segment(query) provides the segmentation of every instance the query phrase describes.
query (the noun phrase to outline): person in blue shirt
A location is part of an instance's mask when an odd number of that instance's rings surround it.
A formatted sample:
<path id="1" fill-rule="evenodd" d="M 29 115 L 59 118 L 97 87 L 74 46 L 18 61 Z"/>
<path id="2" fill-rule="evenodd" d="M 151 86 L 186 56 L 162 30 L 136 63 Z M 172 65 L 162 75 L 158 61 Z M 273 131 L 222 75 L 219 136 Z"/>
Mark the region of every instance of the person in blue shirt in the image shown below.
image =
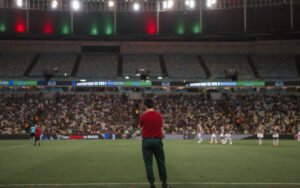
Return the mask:
<path id="1" fill-rule="evenodd" d="M 35 130 L 36 128 L 34 124 L 31 124 L 30 131 L 30 136 L 31 144 L 34 144 L 35 134 Z"/>

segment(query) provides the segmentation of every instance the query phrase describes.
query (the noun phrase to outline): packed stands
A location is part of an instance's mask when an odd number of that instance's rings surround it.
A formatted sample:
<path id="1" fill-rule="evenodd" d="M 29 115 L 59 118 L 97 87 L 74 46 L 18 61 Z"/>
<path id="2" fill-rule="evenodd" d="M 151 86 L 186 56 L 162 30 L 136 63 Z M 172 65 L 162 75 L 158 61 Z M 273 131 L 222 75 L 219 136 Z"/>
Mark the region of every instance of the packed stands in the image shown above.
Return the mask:
<path id="1" fill-rule="evenodd" d="M 95 94 L 91 93 L 81 94 L 68 93 L 62 94 L 58 94 L 51 98 L 46 97 L 46 94 L 1 95 L 0 100 L 0 134 L 25 134 L 25 126 L 33 122 L 35 116 L 39 116 L 37 123 L 42 125 L 46 133 L 57 134 L 100 134 L 108 132 L 125 133 L 134 133 L 139 130 L 138 115 L 143 112 L 142 101 L 130 101 L 125 99 L 120 93 L 116 92 L 115 94 Z M 205 133 L 210 133 L 211 126 L 232 125 L 235 133 L 255 133 L 258 126 L 263 126 L 266 134 L 270 134 L 274 125 L 279 125 L 282 134 L 294 134 L 297 129 L 299 122 L 300 113 L 299 109 L 300 103 L 300 96 L 292 95 L 263 95 L 259 94 L 253 95 L 227 95 L 226 100 L 222 103 L 211 101 L 204 93 L 192 94 L 167 94 L 162 95 L 154 94 L 151 95 L 154 100 L 156 109 L 162 113 L 167 133 L 174 134 L 189 132 L 194 134 L 196 130 L 196 125 L 200 122 L 204 128 Z M 134 114 L 135 109 L 138 109 L 139 114 Z"/>

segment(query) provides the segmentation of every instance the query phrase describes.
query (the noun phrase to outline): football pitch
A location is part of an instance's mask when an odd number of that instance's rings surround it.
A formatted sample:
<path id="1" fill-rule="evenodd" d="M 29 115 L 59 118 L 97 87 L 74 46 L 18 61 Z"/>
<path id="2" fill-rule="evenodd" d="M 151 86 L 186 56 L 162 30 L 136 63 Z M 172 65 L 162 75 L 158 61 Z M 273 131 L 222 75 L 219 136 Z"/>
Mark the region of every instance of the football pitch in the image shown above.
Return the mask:
<path id="1" fill-rule="evenodd" d="M 148 187 L 141 149 L 141 141 L 135 140 L 91 140 L 81 141 L 77 140 L 71 141 L 43 141 L 40 147 L 34 147 L 26 140 L 20 141 L 0 141 L 0 187 L 19 187 L 34 188 L 38 187 L 45 188 L 60 187 L 77 188 L 81 187 L 140 188 Z M 236 141 L 231 145 L 211 145 L 206 142 L 199 144 L 191 140 L 165 140 L 164 145 L 169 183 L 175 188 L 217 188 L 226 187 L 230 188 L 245 187 L 263 187 L 267 188 L 278 187 L 300 187 L 300 143 L 290 140 L 281 142 L 279 147 L 273 147 L 270 139 L 266 140 L 262 146 L 258 146 L 256 140 L 244 140 Z M 155 160 L 154 165 L 157 187 L 161 187 Z"/>

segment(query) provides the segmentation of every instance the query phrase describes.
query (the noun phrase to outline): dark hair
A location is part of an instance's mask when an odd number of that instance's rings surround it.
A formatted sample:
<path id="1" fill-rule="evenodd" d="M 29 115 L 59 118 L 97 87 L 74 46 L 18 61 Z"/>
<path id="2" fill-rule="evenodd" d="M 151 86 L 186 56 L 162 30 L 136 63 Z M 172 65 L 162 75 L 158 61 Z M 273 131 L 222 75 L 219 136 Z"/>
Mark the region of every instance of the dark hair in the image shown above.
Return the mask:
<path id="1" fill-rule="evenodd" d="M 154 106 L 153 100 L 151 99 L 145 99 L 144 101 L 144 105 L 148 108 L 153 108 Z"/>

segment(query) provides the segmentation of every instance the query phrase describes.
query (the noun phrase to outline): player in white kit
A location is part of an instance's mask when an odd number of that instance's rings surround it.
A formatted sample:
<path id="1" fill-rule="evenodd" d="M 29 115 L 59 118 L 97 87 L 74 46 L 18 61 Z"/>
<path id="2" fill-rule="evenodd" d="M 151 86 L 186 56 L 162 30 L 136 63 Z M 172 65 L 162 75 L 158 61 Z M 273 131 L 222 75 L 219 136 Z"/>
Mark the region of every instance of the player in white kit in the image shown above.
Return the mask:
<path id="1" fill-rule="evenodd" d="M 221 125 L 220 128 L 220 139 L 222 144 L 224 144 L 225 139 L 224 141 L 225 132 L 225 129 L 223 125 Z"/>
<path id="2" fill-rule="evenodd" d="M 257 130 L 258 145 L 262 145 L 264 136 L 264 130 L 262 126 L 259 126 Z"/>
<path id="3" fill-rule="evenodd" d="M 279 145 L 279 137 L 280 129 L 278 125 L 277 125 L 273 127 L 273 146 L 278 147 Z"/>
<path id="4" fill-rule="evenodd" d="M 233 131 L 231 125 L 226 125 L 225 130 L 225 137 L 224 144 L 226 144 L 228 140 L 230 146 L 231 145 L 233 144 L 232 139 L 232 135 Z"/>
<path id="5" fill-rule="evenodd" d="M 218 143 L 217 138 L 217 131 L 215 126 L 212 126 L 211 129 L 211 139 L 210 144 L 217 144 Z"/>
<path id="6" fill-rule="evenodd" d="M 297 137 L 297 141 L 300 142 L 300 128 L 298 131 Z"/>
<path id="7" fill-rule="evenodd" d="M 202 138 L 203 128 L 200 123 L 200 121 L 197 125 L 197 143 L 202 143 L 203 139 Z"/>

